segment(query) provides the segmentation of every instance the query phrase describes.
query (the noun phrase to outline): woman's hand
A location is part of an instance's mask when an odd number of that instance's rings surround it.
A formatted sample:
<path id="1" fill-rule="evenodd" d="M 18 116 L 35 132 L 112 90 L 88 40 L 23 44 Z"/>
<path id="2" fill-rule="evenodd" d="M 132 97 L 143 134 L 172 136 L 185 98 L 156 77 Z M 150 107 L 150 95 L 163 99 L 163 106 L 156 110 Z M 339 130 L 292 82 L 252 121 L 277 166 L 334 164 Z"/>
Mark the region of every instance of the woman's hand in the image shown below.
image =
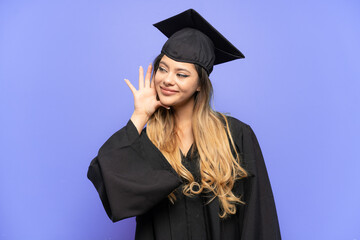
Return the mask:
<path id="1" fill-rule="evenodd" d="M 155 90 L 154 76 L 150 82 L 152 66 L 151 63 L 148 67 L 145 77 L 145 82 L 144 79 L 144 74 L 143 69 L 140 65 L 139 72 L 139 88 L 138 90 L 132 85 L 128 79 L 124 79 L 126 83 L 132 92 L 134 96 L 134 112 L 131 119 L 137 128 L 140 133 L 143 128 L 150 117 L 156 110 L 157 108 L 161 106 L 169 109 L 169 107 L 164 105 L 158 100 L 156 98 L 156 88 Z"/>

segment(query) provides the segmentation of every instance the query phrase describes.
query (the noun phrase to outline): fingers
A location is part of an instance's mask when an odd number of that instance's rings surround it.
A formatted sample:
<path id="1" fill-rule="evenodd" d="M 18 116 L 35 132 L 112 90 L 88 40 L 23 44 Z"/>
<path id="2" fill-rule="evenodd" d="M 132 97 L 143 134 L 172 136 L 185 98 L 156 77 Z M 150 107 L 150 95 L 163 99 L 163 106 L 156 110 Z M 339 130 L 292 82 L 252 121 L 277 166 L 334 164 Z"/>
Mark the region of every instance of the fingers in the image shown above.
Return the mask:
<path id="1" fill-rule="evenodd" d="M 151 85 L 150 86 L 151 88 L 155 88 L 154 77 L 154 73 L 151 80 Z"/>
<path id="2" fill-rule="evenodd" d="M 135 87 L 132 85 L 128 79 L 124 79 L 126 83 L 134 95 L 136 91 L 137 91 Z"/>
<path id="3" fill-rule="evenodd" d="M 145 87 L 148 87 L 149 89 L 150 85 L 150 80 L 151 76 L 152 64 L 149 64 L 146 74 L 145 79 Z"/>
<path id="4" fill-rule="evenodd" d="M 152 64 L 148 64 L 150 65 L 148 66 L 145 78 L 145 84 L 144 81 L 144 71 L 142 66 L 139 67 L 139 90 L 140 90 L 145 87 L 154 87 L 153 78 L 150 82 L 152 68 Z M 126 84 L 128 85 L 133 94 L 137 91 L 135 87 L 132 85 L 128 79 L 125 79 Z"/>
<path id="5" fill-rule="evenodd" d="M 144 74 L 142 66 L 140 66 L 139 69 L 139 90 L 143 88 L 144 86 Z"/>

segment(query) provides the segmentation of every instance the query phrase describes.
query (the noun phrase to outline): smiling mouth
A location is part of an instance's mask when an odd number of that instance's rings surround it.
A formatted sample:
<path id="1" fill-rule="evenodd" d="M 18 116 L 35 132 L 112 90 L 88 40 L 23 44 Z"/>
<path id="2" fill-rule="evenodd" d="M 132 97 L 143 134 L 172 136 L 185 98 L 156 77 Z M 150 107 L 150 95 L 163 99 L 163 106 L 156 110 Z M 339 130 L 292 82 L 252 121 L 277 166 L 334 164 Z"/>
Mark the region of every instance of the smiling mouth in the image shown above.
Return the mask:
<path id="1" fill-rule="evenodd" d="M 169 90 L 165 89 L 161 87 L 160 87 L 162 94 L 168 96 L 173 95 L 177 93 L 177 91 Z"/>

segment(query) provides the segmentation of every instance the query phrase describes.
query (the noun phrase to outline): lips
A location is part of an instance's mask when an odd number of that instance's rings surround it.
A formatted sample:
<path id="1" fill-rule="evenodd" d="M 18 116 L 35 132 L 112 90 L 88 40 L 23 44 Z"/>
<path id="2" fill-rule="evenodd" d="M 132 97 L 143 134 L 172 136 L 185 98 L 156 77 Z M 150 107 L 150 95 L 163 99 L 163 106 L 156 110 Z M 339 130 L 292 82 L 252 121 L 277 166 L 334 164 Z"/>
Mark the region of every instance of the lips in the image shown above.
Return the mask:
<path id="1" fill-rule="evenodd" d="M 165 95 L 167 96 L 176 94 L 178 91 L 173 90 L 165 87 L 159 87 L 161 88 L 161 92 Z"/>

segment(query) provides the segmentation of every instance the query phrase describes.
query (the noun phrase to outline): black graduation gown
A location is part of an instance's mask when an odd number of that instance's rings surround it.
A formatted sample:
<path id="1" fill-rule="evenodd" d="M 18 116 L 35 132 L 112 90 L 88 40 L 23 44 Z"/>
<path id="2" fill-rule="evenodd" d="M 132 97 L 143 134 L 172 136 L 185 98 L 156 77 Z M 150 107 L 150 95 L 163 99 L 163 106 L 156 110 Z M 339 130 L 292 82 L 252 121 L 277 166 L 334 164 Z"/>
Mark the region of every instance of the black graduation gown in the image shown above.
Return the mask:
<path id="1" fill-rule="evenodd" d="M 218 240 L 222 239 L 261 240 L 277 240 L 281 239 L 275 204 L 266 168 L 259 144 L 255 135 L 250 126 L 233 117 L 227 117 L 231 133 L 242 160 L 242 166 L 250 173 L 250 177 L 236 181 L 233 191 L 237 194 L 243 194 L 246 205 L 238 205 L 236 214 L 224 219 L 219 218 L 219 205 L 218 198 L 205 205 L 210 196 L 203 194 L 192 197 L 188 197 L 181 194 L 182 180 L 159 150 L 155 147 L 146 134 L 146 127 L 140 134 L 130 119 L 127 125 L 112 135 L 103 145 L 89 167 L 87 176 L 91 180 L 99 194 L 104 207 L 110 219 L 115 222 L 125 218 L 136 216 L 136 240 L 152 240 L 205 239 Z M 198 161 L 196 148 L 193 155 L 188 152 L 187 156 L 182 156 L 183 163 L 196 179 L 199 177 Z M 174 189 L 177 197 L 175 204 L 170 203 L 167 197 Z"/>

